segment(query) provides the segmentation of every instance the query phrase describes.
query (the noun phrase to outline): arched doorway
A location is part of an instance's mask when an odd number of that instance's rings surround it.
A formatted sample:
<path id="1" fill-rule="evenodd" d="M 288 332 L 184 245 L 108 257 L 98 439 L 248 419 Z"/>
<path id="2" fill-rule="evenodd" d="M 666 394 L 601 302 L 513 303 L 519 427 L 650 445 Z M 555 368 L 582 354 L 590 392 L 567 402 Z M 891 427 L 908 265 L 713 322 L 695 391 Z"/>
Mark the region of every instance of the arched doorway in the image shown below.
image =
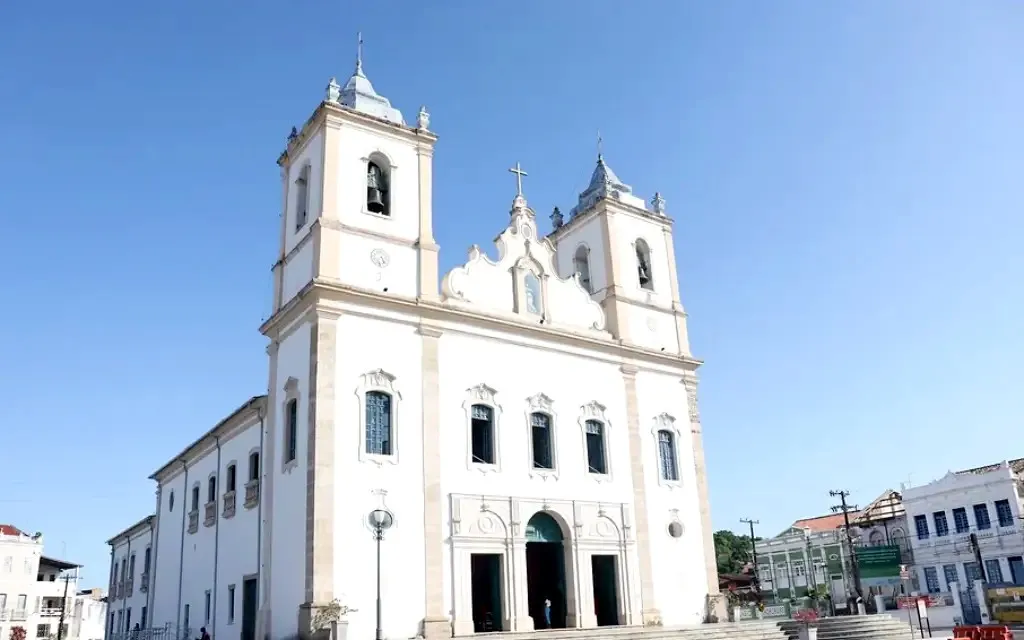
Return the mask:
<path id="1" fill-rule="evenodd" d="M 535 514 L 528 522 L 526 529 L 527 588 L 529 613 L 533 620 L 535 629 L 556 628 L 565 628 L 567 617 L 567 593 L 564 537 L 561 525 L 550 515 L 542 511 Z M 545 600 L 550 600 L 551 604 L 550 625 L 545 614 Z"/>

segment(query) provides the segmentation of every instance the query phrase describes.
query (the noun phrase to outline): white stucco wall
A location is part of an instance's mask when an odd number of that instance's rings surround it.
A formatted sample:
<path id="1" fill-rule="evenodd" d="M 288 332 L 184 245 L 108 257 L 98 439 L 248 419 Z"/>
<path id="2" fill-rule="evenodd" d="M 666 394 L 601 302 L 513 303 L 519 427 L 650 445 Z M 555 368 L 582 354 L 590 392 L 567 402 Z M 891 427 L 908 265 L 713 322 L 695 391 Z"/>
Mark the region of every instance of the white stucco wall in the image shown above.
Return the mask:
<path id="1" fill-rule="evenodd" d="M 608 284 L 608 275 L 605 268 L 604 241 L 601 222 L 598 217 L 594 216 L 582 222 L 574 225 L 557 239 L 556 248 L 558 271 L 561 276 L 566 278 L 575 273 L 575 264 L 574 259 L 576 252 L 580 245 L 585 245 L 589 251 L 588 255 L 591 284 L 591 291 L 597 293 L 603 290 Z"/>
<path id="2" fill-rule="evenodd" d="M 151 621 L 149 607 L 152 576 L 149 576 L 149 583 L 144 585 L 145 561 L 146 549 L 152 549 L 153 535 L 155 528 L 155 522 L 152 530 L 147 527 L 133 532 L 117 541 L 112 547 L 112 563 L 110 571 L 116 565 L 118 575 L 112 577 L 108 594 L 109 605 L 108 612 L 114 614 L 115 625 L 113 631 L 118 634 L 129 630 L 137 623 L 142 624 L 143 607 L 146 608 L 146 624 Z M 134 555 L 134 571 L 130 560 Z M 124 569 L 126 561 L 128 569 Z"/>
<path id="3" fill-rule="evenodd" d="M 972 532 L 977 535 L 983 562 L 998 560 L 1004 581 L 1011 581 L 1010 558 L 1024 558 L 1024 527 L 1021 523 L 1020 497 L 1016 488 L 1015 478 L 1006 464 L 986 473 L 948 474 L 940 479 L 918 487 L 905 488 L 902 494 L 907 523 L 907 534 L 914 552 L 915 566 L 921 590 L 927 590 L 925 567 L 935 567 L 941 591 L 949 591 L 948 582 L 945 577 L 944 565 L 955 565 L 961 586 L 966 582 L 964 563 L 974 562 L 968 538 Z M 995 504 L 998 500 L 1008 500 L 1013 518 L 1011 526 L 1000 527 Z M 977 504 L 986 504 L 991 525 L 988 529 L 979 529 L 973 506 Z M 957 534 L 953 510 L 964 507 L 969 525 L 969 531 Z M 934 513 L 945 512 L 949 530 L 946 536 L 937 536 Z M 918 515 L 925 515 L 928 523 L 928 537 L 924 539 L 918 537 L 915 520 Z"/>
<path id="4" fill-rule="evenodd" d="M 181 560 L 183 535 L 187 526 L 188 496 L 185 487 L 189 479 L 187 469 L 183 468 L 167 478 L 160 487 L 160 500 L 158 505 L 154 576 L 152 580 L 151 613 L 152 626 L 179 625 L 179 578 L 182 565 Z"/>
<path id="5" fill-rule="evenodd" d="M 305 540 L 309 398 L 310 324 L 302 321 L 279 344 L 276 359 L 276 386 L 271 395 L 272 402 L 268 405 L 268 418 L 274 441 L 272 459 L 268 456 L 264 463 L 265 474 L 272 474 L 273 496 L 269 512 L 266 519 L 273 547 L 270 560 L 272 578 L 262 584 L 261 589 L 266 589 L 265 598 L 271 605 L 271 634 L 274 639 L 295 634 L 298 606 L 304 602 L 305 588 Z M 298 416 L 298 442 L 296 462 L 284 473 L 284 451 L 282 414 L 287 400 L 284 389 L 290 377 L 297 382 Z"/>

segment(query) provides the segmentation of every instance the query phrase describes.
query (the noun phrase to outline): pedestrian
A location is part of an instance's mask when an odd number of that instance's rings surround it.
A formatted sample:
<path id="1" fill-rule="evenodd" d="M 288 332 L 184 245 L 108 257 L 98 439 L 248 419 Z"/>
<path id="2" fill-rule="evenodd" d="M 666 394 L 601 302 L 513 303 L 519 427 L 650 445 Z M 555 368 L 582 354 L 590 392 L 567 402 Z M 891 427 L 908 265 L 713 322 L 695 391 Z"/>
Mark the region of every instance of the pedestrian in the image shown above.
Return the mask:
<path id="1" fill-rule="evenodd" d="M 207 631 L 205 627 L 201 627 L 200 631 L 201 633 L 200 638 L 197 640 L 211 640 L 210 634 Z"/>
<path id="2" fill-rule="evenodd" d="M 545 599 L 544 604 L 544 615 L 546 626 L 548 629 L 552 628 L 551 620 L 552 606 L 550 599 Z"/>

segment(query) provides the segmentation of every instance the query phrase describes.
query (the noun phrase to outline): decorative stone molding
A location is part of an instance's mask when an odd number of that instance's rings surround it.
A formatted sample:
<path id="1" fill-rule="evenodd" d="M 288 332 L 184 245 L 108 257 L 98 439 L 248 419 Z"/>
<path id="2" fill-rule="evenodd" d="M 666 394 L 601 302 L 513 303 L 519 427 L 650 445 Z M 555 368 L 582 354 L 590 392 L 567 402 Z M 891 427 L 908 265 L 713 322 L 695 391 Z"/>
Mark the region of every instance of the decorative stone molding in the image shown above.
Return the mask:
<path id="1" fill-rule="evenodd" d="M 659 485 L 672 489 L 682 487 L 682 467 L 680 457 L 680 445 L 681 433 L 674 416 L 663 412 L 654 418 L 651 432 L 654 440 L 655 466 Z M 671 480 L 664 478 L 661 472 L 659 432 L 668 431 L 672 437 L 672 444 L 677 480 Z"/>
<path id="2" fill-rule="evenodd" d="M 260 486 L 259 479 L 248 481 L 245 486 L 245 494 L 244 509 L 251 509 L 257 506 L 260 500 Z"/>
<path id="3" fill-rule="evenodd" d="M 359 425 L 358 434 L 359 440 L 357 444 L 360 461 L 381 466 L 385 464 L 398 464 L 400 443 L 399 432 L 399 419 L 402 396 L 395 382 L 397 377 L 381 369 L 361 374 L 355 393 L 358 399 Z M 374 391 L 386 393 L 390 396 L 390 455 L 371 454 L 366 451 L 367 425 L 366 420 L 366 397 L 368 393 Z"/>
<path id="4" fill-rule="evenodd" d="M 612 481 L 612 465 L 609 433 L 611 425 L 605 414 L 607 408 L 595 400 L 581 406 L 578 422 L 581 431 L 584 459 L 588 477 L 597 482 L 603 483 Z M 598 473 L 589 468 L 589 452 L 587 434 L 587 421 L 595 421 L 601 425 L 601 436 L 605 468 L 605 473 Z"/>
<path id="5" fill-rule="evenodd" d="M 193 534 L 198 531 L 199 515 L 198 509 L 194 509 L 188 513 L 188 528 L 187 530 L 189 534 Z"/>
<path id="6" fill-rule="evenodd" d="M 527 463 L 530 477 L 545 479 L 557 479 L 559 475 L 558 434 L 558 421 L 555 413 L 553 400 L 542 392 L 527 398 L 526 419 L 525 423 L 527 431 L 528 453 Z M 552 464 L 552 469 L 535 468 L 533 464 L 534 458 L 531 415 L 535 413 L 545 414 L 549 418 L 550 441 Z"/>
<path id="7" fill-rule="evenodd" d="M 686 392 L 688 407 L 689 419 L 691 423 L 700 423 L 700 418 L 697 399 L 697 378 L 695 374 L 689 373 L 683 377 L 682 382 Z"/>
<path id="8" fill-rule="evenodd" d="M 224 493 L 222 497 L 223 505 L 223 518 L 230 518 L 235 515 L 236 507 L 236 491 L 229 491 Z"/>
<path id="9" fill-rule="evenodd" d="M 503 408 L 497 403 L 496 398 L 497 391 L 485 384 L 481 383 L 467 390 L 463 408 L 466 414 L 467 468 L 483 473 L 501 472 L 501 433 L 500 420 Z M 488 407 L 492 413 L 492 440 L 494 463 L 474 462 L 473 455 L 472 409 L 474 405 L 482 405 Z"/>

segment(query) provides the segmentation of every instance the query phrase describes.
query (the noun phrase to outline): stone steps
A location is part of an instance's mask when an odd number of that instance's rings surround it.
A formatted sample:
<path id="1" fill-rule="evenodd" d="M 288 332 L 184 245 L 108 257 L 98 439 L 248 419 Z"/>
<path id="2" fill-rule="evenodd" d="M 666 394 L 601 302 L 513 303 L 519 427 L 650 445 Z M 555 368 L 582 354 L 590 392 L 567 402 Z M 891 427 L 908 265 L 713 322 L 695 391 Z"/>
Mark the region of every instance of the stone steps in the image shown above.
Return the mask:
<path id="1" fill-rule="evenodd" d="M 738 623 L 724 623 L 679 627 L 603 627 L 596 629 L 564 629 L 542 630 L 526 633 L 480 633 L 472 635 L 474 639 L 479 638 L 494 640 L 740 640 L 786 640 L 786 636 L 780 629 L 777 623 L 770 621 L 751 621 Z"/>
<path id="2" fill-rule="evenodd" d="M 817 622 L 817 640 L 908 640 L 915 637 L 911 629 L 906 623 L 886 614 L 860 616 L 846 616 L 822 619 Z M 794 621 L 784 621 L 777 624 L 789 640 L 797 640 L 802 624 Z"/>

